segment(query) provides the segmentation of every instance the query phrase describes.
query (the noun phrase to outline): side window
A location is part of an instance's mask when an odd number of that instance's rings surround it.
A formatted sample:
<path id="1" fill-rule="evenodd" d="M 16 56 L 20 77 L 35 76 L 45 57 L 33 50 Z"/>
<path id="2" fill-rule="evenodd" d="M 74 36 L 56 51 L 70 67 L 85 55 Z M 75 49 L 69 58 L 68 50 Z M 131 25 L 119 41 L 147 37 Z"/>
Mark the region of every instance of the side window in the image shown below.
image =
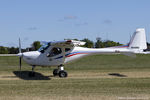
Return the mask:
<path id="1" fill-rule="evenodd" d="M 70 48 L 65 48 L 65 52 L 67 52 L 71 50 Z"/>
<path id="2" fill-rule="evenodd" d="M 62 53 L 62 52 L 61 48 L 54 47 L 51 51 L 47 56 L 48 57 L 52 57 Z"/>

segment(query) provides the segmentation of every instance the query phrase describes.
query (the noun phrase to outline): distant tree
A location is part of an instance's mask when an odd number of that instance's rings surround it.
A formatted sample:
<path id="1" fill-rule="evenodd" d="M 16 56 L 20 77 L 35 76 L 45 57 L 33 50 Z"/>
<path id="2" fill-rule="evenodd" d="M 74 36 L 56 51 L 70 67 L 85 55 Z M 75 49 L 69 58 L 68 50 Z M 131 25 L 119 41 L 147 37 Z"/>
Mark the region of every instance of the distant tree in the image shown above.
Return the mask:
<path id="1" fill-rule="evenodd" d="M 19 53 L 19 49 L 14 47 L 10 47 L 9 49 L 8 47 L 9 53 L 10 54 L 15 54 Z"/>
<path id="2" fill-rule="evenodd" d="M 40 41 L 37 41 L 33 42 L 32 46 L 33 50 L 38 50 L 41 46 L 41 45 Z"/>
<path id="3" fill-rule="evenodd" d="M 80 40 L 86 42 L 84 46 L 82 47 L 93 48 L 94 46 L 94 45 L 93 41 L 90 40 L 86 38 L 82 40 Z"/>
<path id="4" fill-rule="evenodd" d="M 147 42 L 147 49 L 144 51 L 150 51 L 150 43 Z"/>
<path id="5" fill-rule="evenodd" d="M 108 40 L 104 42 L 103 41 L 104 47 L 107 47 L 118 46 L 123 45 L 118 42 L 116 42 Z"/>
<path id="6" fill-rule="evenodd" d="M 97 40 L 95 44 L 95 48 L 104 48 L 104 45 L 100 37 L 96 38 L 96 40 Z"/>
<path id="7" fill-rule="evenodd" d="M 95 48 L 102 48 L 109 47 L 118 46 L 123 45 L 118 42 L 116 42 L 109 40 L 104 41 L 100 39 L 102 38 L 98 37 L 95 39 L 97 40 L 95 44 Z"/>
<path id="8" fill-rule="evenodd" d="M 8 54 L 9 52 L 7 47 L 0 46 L 0 54 Z"/>

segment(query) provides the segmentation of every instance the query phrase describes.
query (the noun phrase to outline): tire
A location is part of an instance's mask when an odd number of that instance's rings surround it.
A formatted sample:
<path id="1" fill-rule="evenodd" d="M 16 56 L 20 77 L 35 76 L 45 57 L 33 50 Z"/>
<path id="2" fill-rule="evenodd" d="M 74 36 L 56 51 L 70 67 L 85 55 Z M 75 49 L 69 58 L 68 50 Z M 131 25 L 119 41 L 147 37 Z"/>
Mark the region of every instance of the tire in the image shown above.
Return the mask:
<path id="1" fill-rule="evenodd" d="M 58 69 L 54 69 L 53 71 L 53 75 L 56 76 L 58 75 Z"/>
<path id="2" fill-rule="evenodd" d="M 59 73 L 59 77 L 64 78 L 68 76 L 68 75 L 66 71 L 60 71 Z"/>

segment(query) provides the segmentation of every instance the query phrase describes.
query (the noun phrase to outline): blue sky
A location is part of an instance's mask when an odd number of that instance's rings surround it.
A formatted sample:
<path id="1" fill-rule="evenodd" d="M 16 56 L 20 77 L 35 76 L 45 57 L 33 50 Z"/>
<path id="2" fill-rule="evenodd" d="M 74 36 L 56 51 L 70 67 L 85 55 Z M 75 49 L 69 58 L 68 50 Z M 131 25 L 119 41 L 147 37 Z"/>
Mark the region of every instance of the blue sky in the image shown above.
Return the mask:
<path id="1" fill-rule="evenodd" d="M 136 28 L 146 28 L 147 41 L 150 42 L 150 0 L 0 0 L 0 45 L 7 46 L 18 46 L 18 38 L 21 38 L 23 48 L 30 46 L 32 42 L 36 40 L 43 41 L 63 40 L 65 38 L 75 38 L 79 39 L 88 38 L 91 40 L 96 41 L 96 37 L 100 37 L 105 40 L 108 39 L 125 44 L 128 43 L 130 36 L 134 32 Z"/>

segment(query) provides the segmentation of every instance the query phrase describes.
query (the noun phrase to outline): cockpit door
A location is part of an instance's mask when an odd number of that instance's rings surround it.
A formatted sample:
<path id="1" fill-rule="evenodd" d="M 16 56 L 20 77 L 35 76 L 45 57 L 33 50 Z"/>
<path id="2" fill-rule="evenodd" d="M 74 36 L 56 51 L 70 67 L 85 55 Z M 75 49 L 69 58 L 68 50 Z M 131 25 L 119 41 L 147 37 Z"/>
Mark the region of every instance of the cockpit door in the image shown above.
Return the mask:
<path id="1" fill-rule="evenodd" d="M 48 51 L 47 57 L 48 57 L 50 62 L 52 65 L 56 65 L 63 64 L 64 63 L 65 55 L 63 47 L 53 47 L 50 51 L 49 53 Z"/>

